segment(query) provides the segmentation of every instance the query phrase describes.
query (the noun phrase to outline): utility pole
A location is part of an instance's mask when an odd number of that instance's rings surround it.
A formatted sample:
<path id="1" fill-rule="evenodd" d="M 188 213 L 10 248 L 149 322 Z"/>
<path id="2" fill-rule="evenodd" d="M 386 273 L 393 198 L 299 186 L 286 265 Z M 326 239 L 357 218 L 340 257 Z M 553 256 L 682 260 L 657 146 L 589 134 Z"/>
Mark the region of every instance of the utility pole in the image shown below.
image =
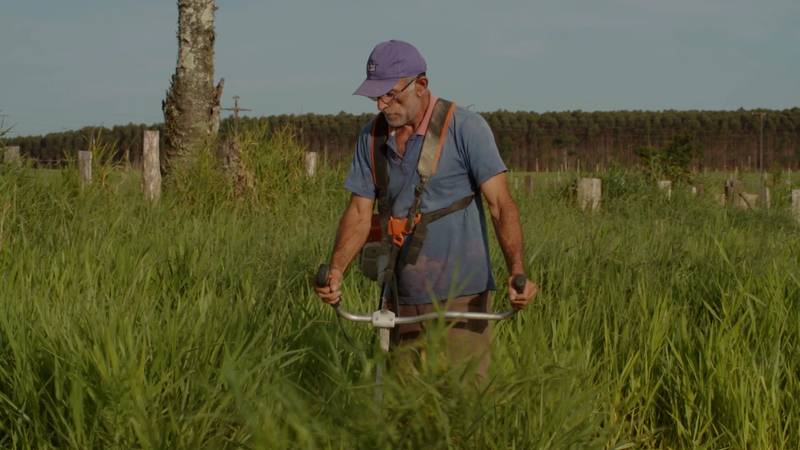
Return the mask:
<path id="1" fill-rule="evenodd" d="M 762 207 L 769 208 L 770 206 L 770 194 L 767 185 L 764 171 L 763 154 L 763 136 L 764 120 L 767 113 L 763 111 L 755 112 L 752 114 L 758 114 L 760 118 L 759 137 L 759 159 L 760 181 L 760 190 L 759 199 Z"/>
<path id="2" fill-rule="evenodd" d="M 249 112 L 253 109 L 241 108 L 239 106 L 239 102 L 240 96 L 236 95 L 237 96 L 233 96 L 234 102 L 234 108 L 221 108 L 227 111 L 232 111 L 234 115 L 234 121 L 236 130 L 238 133 L 239 113 L 241 111 Z"/>
<path id="3" fill-rule="evenodd" d="M 234 107 L 232 108 L 221 108 L 224 110 L 229 111 L 233 111 L 235 120 L 238 121 L 239 117 L 239 113 L 240 111 L 244 111 L 248 112 L 253 110 L 252 109 L 242 108 L 239 107 L 239 102 L 240 96 L 236 95 L 237 96 L 233 96 L 234 102 Z"/>
<path id="4" fill-rule="evenodd" d="M 752 113 L 760 116 L 759 141 L 759 168 L 761 180 L 763 185 L 764 179 L 763 152 L 763 134 L 764 120 L 767 112 L 756 112 Z"/>

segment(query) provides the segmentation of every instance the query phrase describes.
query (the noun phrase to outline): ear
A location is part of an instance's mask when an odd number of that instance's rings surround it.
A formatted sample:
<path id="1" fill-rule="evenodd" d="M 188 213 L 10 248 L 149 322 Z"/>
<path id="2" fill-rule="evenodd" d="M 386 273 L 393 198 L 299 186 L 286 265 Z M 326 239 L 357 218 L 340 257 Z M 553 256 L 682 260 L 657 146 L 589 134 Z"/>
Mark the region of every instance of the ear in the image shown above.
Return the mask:
<path id="1" fill-rule="evenodd" d="M 421 76 L 416 80 L 415 87 L 418 87 L 417 92 L 419 96 L 424 90 L 428 88 L 429 82 L 427 76 Z"/>

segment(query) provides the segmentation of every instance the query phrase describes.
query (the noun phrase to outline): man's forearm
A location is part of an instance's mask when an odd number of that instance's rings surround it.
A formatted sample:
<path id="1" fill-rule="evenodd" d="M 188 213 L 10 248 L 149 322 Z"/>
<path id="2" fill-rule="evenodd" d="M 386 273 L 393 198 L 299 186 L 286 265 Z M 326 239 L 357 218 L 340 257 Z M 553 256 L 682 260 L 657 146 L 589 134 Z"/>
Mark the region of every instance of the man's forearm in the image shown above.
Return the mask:
<path id="1" fill-rule="evenodd" d="M 336 237 L 333 254 L 331 258 L 331 268 L 340 270 L 343 274 L 350 263 L 365 243 L 369 233 L 371 221 L 371 214 L 366 216 L 359 213 L 356 207 L 350 205 L 345 211 L 340 221 L 337 232 Z"/>
<path id="2" fill-rule="evenodd" d="M 509 201 L 492 214 L 492 218 L 495 230 L 500 246 L 505 258 L 508 270 L 510 274 L 524 273 L 523 254 L 523 240 L 519 212 L 513 201 Z"/>

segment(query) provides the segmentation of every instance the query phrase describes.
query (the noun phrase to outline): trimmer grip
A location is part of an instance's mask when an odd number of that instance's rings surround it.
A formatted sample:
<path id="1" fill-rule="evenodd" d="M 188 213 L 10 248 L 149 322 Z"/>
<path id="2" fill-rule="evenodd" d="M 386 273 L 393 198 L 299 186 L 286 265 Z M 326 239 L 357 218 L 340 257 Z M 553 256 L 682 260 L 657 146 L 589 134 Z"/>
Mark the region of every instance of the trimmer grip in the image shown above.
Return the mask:
<path id="1" fill-rule="evenodd" d="M 512 286 L 516 291 L 516 292 L 520 294 L 524 293 L 524 291 L 527 281 L 526 275 L 522 274 L 515 274 L 512 279 Z"/>
<path id="2" fill-rule="evenodd" d="M 315 283 L 317 287 L 324 287 L 328 286 L 329 282 L 328 280 L 329 276 L 329 266 L 326 264 L 321 264 L 317 272 L 315 279 Z"/>

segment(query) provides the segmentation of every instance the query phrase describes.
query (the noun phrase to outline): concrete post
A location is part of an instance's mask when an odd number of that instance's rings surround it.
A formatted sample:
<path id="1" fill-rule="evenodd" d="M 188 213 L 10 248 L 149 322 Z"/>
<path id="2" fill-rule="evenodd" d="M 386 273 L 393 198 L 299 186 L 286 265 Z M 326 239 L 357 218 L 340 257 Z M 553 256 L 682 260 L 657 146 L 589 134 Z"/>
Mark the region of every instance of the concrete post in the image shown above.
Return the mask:
<path id="1" fill-rule="evenodd" d="M 91 151 L 79 151 L 78 158 L 78 162 L 81 184 L 86 185 L 91 184 L 92 178 L 92 155 Z"/>
<path id="2" fill-rule="evenodd" d="M 728 203 L 734 203 L 739 193 L 743 192 L 743 185 L 741 181 L 733 179 L 726 181 L 725 186 L 725 198 Z"/>
<path id="3" fill-rule="evenodd" d="M 20 146 L 9 146 L 5 148 L 3 159 L 5 164 L 17 164 L 21 161 L 20 152 Z"/>
<path id="4" fill-rule="evenodd" d="M 156 201 L 160 198 L 162 181 L 161 177 L 160 162 L 159 130 L 145 130 L 143 137 L 142 185 L 144 194 L 147 199 L 152 201 Z"/>
<path id="5" fill-rule="evenodd" d="M 762 185 L 759 194 L 759 199 L 758 199 L 760 208 L 769 209 L 771 205 L 771 197 L 770 188 Z"/>
<path id="6" fill-rule="evenodd" d="M 582 178 L 578 180 L 577 195 L 578 203 L 581 209 L 586 210 L 594 211 L 598 210 L 600 206 L 602 189 L 601 184 L 601 179 L 595 178 Z"/>
<path id="7" fill-rule="evenodd" d="M 755 209 L 759 197 L 757 194 L 753 194 L 745 192 L 739 192 L 736 196 L 734 200 L 734 205 L 739 208 L 744 209 Z"/>
<path id="8" fill-rule="evenodd" d="M 314 151 L 306 151 L 305 154 L 305 162 L 306 172 L 309 177 L 314 177 L 316 173 L 317 167 L 318 153 Z"/>
<path id="9" fill-rule="evenodd" d="M 672 182 L 669 180 L 660 180 L 662 181 L 658 181 L 658 188 L 664 192 L 667 198 L 670 199 L 671 197 L 672 186 Z"/>

